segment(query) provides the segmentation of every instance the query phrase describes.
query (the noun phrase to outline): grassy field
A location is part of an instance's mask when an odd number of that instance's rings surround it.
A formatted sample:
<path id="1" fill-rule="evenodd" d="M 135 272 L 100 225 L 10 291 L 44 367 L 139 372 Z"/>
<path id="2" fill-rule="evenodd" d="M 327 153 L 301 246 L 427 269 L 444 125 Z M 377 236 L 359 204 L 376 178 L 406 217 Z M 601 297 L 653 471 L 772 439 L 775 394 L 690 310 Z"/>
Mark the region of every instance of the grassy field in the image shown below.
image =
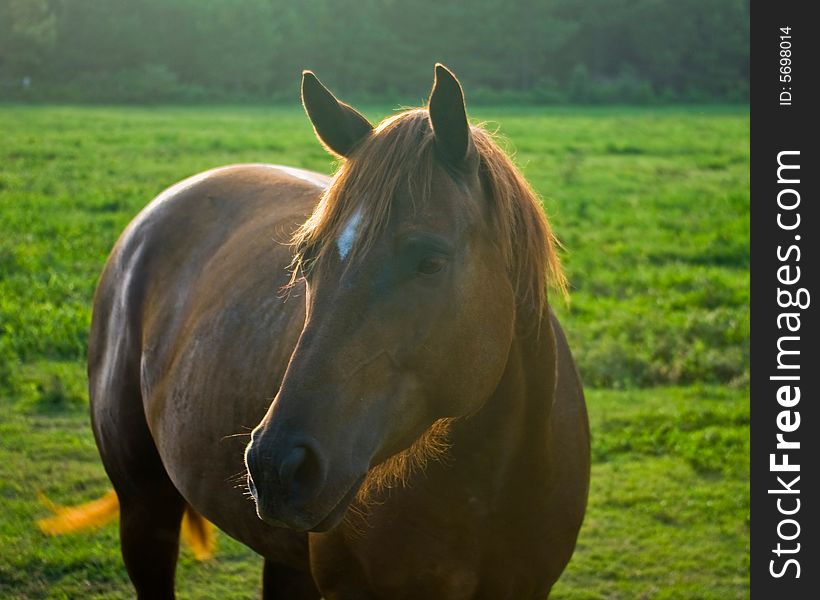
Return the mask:
<path id="1" fill-rule="evenodd" d="M 749 300 L 749 117 L 747 108 L 480 109 L 472 115 L 499 131 L 544 202 L 555 229 L 567 248 L 564 258 L 572 285 L 571 304 L 557 306 L 587 387 L 593 434 L 593 469 L 589 511 L 573 561 L 555 590 L 556 599 L 633 598 L 748 598 L 749 512 L 748 306 Z M 51 539 L 39 533 L 32 522 L 46 513 L 35 499 L 39 489 L 59 503 L 76 503 L 97 497 L 108 487 L 88 425 L 84 364 L 91 296 L 104 259 L 123 227 L 150 199 L 170 183 L 207 168 L 235 162 L 273 162 L 330 172 L 333 167 L 298 108 L 93 108 L 0 106 L 0 598 L 131 597 L 131 590 L 119 556 L 115 526 L 84 535 Z M 261 559 L 223 535 L 216 559 L 199 565 L 184 551 L 177 585 L 182 598 L 258 597 Z M 367 111 L 374 119 L 388 114 L 384 108 Z"/>

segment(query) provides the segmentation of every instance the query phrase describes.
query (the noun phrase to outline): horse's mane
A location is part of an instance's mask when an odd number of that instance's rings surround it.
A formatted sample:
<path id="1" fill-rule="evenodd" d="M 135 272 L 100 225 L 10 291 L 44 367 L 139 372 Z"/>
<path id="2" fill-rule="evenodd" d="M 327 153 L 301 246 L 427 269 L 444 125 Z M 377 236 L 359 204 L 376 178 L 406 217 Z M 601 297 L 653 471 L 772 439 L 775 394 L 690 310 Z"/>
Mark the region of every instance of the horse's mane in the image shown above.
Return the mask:
<path id="1" fill-rule="evenodd" d="M 427 109 L 412 109 L 383 120 L 371 135 L 341 165 L 311 216 L 296 231 L 292 240 L 295 250 L 292 266 L 294 279 L 302 272 L 319 264 L 333 249 L 335 241 L 355 211 L 362 211 L 356 245 L 350 250 L 350 260 L 366 252 L 373 244 L 388 220 L 392 201 L 399 192 L 408 193 L 413 200 L 429 197 L 433 175 L 437 166 L 433 133 Z M 506 261 L 511 282 L 520 306 L 532 307 L 541 316 L 546 307 L 548 284 L 564 294 L 566 290 L 566 282 L 556 251 L 558 245 L 537 196 L 510 159 L 486 130 L 479 126 L 471 126 L 472 139 L 479 156 L 481 174 L 492 202 L 489 210 L 498 234 L 497 243 Z"/>

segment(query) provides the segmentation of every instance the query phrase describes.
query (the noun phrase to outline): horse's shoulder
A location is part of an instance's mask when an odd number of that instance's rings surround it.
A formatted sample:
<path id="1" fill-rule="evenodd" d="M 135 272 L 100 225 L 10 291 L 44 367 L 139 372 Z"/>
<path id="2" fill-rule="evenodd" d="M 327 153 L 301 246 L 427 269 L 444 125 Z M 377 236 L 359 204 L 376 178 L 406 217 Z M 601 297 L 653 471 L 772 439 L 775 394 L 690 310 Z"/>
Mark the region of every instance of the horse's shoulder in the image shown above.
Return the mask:
<path id="1" fill-rule="evenodd" d="M 256 287 L 244 281 L 255 271 L 264 282 L 264 273 L 285 273 L 290 256 L 287 240 L 294 227 L 310 213 L 324 189 L 325 176 L 300 169 L 260 164 L 240 164 L 212 169 L 182 180 L 163 191 L 134 218 L 120 237 L 107 261 L 96 292 L 91 344 L 97 349 L 106 346 L 104 332 L 112 327 L 119 331 L 129 328 L 149 328 L 159 320 L 193 316 L 178 309 L 195 290 L 207 290 L 218 296 L 240 283 L 247 287 Z"/>

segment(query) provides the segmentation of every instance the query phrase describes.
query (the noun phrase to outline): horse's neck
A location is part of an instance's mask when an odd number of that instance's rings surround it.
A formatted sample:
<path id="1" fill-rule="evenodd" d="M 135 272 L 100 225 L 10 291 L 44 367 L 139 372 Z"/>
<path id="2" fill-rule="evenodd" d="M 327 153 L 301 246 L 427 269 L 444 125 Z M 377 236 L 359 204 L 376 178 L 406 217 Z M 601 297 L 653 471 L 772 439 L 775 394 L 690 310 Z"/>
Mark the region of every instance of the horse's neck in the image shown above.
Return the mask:
<path id="1" fill-rule="evenodd" d="M 452 473 L 468 492 L 485 495 L 490 501 L 504 503 L 504 498 L 521 492 L 530 495 L 550 483 L 550 467 L 548 447 L 550 432 L 550 417 L 555 392 L 556 372 L 556 344 L 549 313 L 545 310 L 539 329 L 533 328 L 513 340 L 505 371 L 495 391 L 477 414 L 454 424 L 452 439 Z"/>

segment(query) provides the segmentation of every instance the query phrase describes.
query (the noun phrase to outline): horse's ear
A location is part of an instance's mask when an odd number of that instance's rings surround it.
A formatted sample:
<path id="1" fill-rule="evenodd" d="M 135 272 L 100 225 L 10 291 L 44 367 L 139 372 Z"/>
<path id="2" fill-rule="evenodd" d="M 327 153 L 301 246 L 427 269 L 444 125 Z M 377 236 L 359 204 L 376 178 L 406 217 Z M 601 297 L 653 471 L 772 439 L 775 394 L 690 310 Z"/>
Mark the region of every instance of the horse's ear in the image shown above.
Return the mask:
<path id="1" fill-rule="evenodd" d="M 453 73 L 442 64 L 437 63 L 435 67 L 435 78 L 428 104 L 430 119 L 434 134 L 436 147 L 442 157 L 449 163 L 455 166 L 461 166 L 467 164 L 474 153 L 461 85 Z"/>
<path id="2" fill-rule="evenodd" d="M 358 143 L 371 134 L 373 127 L 365 117 L 348 105 L 338 100 L 318 79 L 311 71 L 305 70 L 302 76 L 301 94 L 304 107 L 313 125 L 316 135 L 322 143 L 330 152 L 342 157 L 347 157 Z"/>

